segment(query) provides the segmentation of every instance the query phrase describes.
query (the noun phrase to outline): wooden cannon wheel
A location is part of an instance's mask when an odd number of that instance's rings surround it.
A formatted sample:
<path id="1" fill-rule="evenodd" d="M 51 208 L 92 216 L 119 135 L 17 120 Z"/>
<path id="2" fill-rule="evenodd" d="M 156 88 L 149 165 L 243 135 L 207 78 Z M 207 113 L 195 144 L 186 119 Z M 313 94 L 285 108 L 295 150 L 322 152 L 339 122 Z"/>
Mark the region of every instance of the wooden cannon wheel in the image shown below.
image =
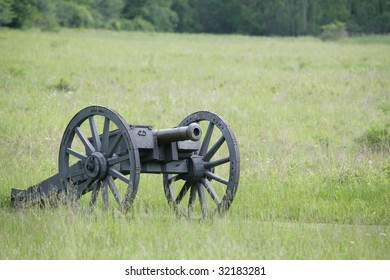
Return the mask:
<path id="1" fill-rule="evenodd" d="M 137 193 L 140 175 L 140 161 L 138 151 L 131 136 L 127 122 L 115 111 L 106 107 L 98 106 L 91 106 L 83 109 L 75 115 L 68 125 L 64 133 L 61 143 L 59 155 L 59 170 L 60 180 L 63 187 L 74 202 L 78 201 L 82 195 L 91 192 L 91 196 L 89 200 L 90 206 L 95 206 L 99 193 L 102 195 L 102 204 L 106 210 L 109 206 L 109 202 L 113 197 L 121 210 L 126 212 L 133 201 Z"/>
<path id="2" fill-rule="evenodd" d="M 192 123 L 198 123 L 205 132 L 201 140 L 200 148 L 191 155 L 190 163 L 191 169 L 190 173 L 185 175 L 163 174 L 163 181 L 165 194 L 168 201 L 178 215 L 182 215 L 189 218 L 205 218 L 211 214 L 218 213 L 223 214 L 228 210 L 232 203 L 236 193 L 238 185 L 240 170 L 240 163 L 239 152 L 237 142 L 234 134 L 227 122 L 217 115 L 213 113 L 205 111 L 201 111 L 192 114 L 182 121 L 178 126 L 187 126 Z M 196 200 L 200 201 L 197 205 Z"/>

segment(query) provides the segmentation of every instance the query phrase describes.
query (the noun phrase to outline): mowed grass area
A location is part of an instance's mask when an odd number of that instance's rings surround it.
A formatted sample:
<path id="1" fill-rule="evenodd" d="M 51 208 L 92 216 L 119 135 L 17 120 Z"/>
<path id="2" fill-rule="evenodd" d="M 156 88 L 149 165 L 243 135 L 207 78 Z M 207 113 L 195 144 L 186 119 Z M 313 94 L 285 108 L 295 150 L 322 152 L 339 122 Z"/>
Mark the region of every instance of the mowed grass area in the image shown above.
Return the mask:
<path id="1" fill-rule="evenodd" d="M 390 36 L 350 38 L 336 42 L 323 42 L 315 38 L 275 38 L 236 36 L 192 35 L 64 30 L 58 33 L 45 33 L 37 31 L 15 31 L 3 29 L 0 35 L 0 259 L 390 259 L 390 159 L 389 155 L 390 119 Z M 162 175 L 143 175 L 132 212 L 126 215 L 113 211 L 105 213 L 98 208 L 92 215 L 85 210 L 72 211 L 67 205 L 48 209 L 30 208 L 16 211 L 10 208 L 10 192 L 13 187 L 26 188 L 58 172 L 59 145 L 66 126 L 77 111 L 94 103 L 114 108 L 131 124 L 147 124 L 157 128 L 174 127 L 190 113 L 201 110 L 214 111 L 228 121 L 238 139 L 241 158 L 241 174 L 238 192 L 231 208 L 225 217 L 200 222 L 177 219 L 167 203 L 163 192 Z"/>

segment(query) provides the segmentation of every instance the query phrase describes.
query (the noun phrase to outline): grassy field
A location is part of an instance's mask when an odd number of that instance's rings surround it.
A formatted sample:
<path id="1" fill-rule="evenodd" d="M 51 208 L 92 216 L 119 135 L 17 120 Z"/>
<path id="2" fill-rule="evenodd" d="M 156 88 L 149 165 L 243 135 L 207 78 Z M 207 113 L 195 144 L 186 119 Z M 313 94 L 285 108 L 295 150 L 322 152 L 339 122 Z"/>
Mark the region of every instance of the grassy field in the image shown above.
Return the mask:
<path id="1" fill-rule="evenodd" d="M 45 33 L 37 31 L 14 31 L 3 29 L 0 35 L 0 259 L 390 259 L 390 36 L 349 38 L 335 42 L 323 42 L 315 38 L 272 38 L 237 36 L 189 35 L 64 30 L 58 33 Z M 49 209 L 30 208 L 16 211 L 10 208 L 10 192 L 13 187 L 26 188 L 58 172 L 58 157 L 59 145 L 66 125 L 79 110 L 94 103 L 115 108 L 130 124 L 148 124 L 158 128 L 173 127 L 192 112 L 203 110 L 216 112 L 228 121 L 237 136 L 241 157 L 241 174 L 238 193 L 226 217 L 202 222 L 177 219 L 167 204 L 163 191 L 161 175 L 143 175 L 132 213 L 125 215 L 115 211 L 104 212 L 98 209 L 92 214 L 82 211 L 73 212 L 66 206 Z"/>

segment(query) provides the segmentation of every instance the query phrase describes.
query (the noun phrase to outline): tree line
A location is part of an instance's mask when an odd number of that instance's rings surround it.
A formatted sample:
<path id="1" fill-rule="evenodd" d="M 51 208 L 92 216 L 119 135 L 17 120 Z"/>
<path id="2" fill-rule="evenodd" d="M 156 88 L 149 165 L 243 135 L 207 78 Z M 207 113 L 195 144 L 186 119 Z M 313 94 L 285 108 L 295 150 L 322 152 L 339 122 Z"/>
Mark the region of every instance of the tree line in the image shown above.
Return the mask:
<path id="1" fill-rule="evenodd" d="M 106 29 L 169 32 L 235 34 L 262 35 L 297 36 L 304 35 L 319 35 L 324 29 L 334 26 L 344 29 L 350 33 L 377 33 L 382 34 L 390 32 L 390 0 L 0 0 L 0 26 L 23 29 L 37 27 L 46 30 L 57 30 L 62 27 L 71 28 L 102 28 Z"/>

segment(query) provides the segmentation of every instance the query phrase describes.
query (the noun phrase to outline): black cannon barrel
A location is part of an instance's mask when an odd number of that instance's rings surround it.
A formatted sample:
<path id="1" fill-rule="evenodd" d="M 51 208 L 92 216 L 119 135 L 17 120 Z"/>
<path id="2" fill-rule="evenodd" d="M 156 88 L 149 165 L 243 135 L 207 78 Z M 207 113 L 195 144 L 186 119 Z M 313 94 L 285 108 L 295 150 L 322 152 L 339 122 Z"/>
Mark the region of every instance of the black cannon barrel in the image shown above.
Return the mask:
<path id="1" fill-rule="evenodd" d="M 155 130 L 154 133 L 156 136 L 159 143 L 167 143 L 188 140 L 197 141 L 201 138 L 202 132 L 201 127 L 197 124 L 192 122 L 189 126 L 185 126 L 167 129 L 165 129 Z"/>

